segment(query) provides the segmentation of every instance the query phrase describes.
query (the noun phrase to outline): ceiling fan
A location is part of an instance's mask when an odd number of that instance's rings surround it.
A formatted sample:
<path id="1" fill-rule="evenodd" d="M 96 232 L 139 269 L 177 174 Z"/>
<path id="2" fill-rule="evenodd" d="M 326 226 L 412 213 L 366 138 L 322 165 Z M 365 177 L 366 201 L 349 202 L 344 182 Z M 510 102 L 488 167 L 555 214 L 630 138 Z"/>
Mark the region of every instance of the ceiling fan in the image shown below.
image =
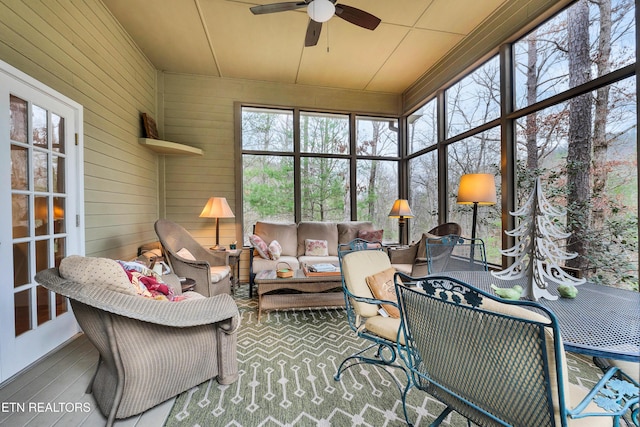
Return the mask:
<path id="1" fill-rule="evenodd" d="M 322 23 L 327 21 L 335 15 L 351 23 L 366 29 L 373 30 L 378 26 L 381 21 L 378 17 L 357 8 L 342 4 L 336 4 L 338 0 L 305 0 L 296 2 L 285 2 L 254 6 L 250 8 L 251 12 L 256 15 L 287 11 L 299 9 L 307 7 L 307 12 L 310 18 L 305 39 L 305 46 L 309 47 L 317 45 L 322 27 Z"/>

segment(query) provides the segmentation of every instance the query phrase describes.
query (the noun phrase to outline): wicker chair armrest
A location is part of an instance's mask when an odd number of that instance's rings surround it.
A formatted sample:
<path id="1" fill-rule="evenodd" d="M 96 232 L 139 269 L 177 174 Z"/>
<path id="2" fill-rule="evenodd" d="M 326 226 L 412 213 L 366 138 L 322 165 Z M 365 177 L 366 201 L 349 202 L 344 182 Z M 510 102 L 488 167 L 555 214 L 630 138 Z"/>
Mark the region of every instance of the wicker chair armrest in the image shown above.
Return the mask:
<path id="1" fill-rule="evenodd" d="M 35 280 L 44 287 L 54 292 L 96 308 L 119 315 L 156 324 L 175 327 L 186 327 L 216 323 L 239 316 L 238 308 L 230 295 L 223 294 L 208 298 L 175 302 L 161 301 L 139 296 L 129 295 L 90 285 L 85 285 L 59 277 L 58 271 L 54 268 L 41 271 L 36 274 Z"/>
<path id="2" fill-rule="evenodd" d="M 201 246 L 191 248 L 190 250 L 192 254 L 197 261 L 200 262 L 206 261 L 210 266 L 219 266 L 228 265 L 228 253 L 225 251 L 211 251 Z"/>

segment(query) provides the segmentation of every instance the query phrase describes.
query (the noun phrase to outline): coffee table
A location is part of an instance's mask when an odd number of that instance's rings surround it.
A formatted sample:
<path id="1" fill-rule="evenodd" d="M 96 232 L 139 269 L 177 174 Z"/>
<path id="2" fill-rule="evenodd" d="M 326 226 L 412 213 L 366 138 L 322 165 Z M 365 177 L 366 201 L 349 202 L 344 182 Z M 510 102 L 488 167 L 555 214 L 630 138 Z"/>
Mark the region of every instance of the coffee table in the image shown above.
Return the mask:
<path id="1" fill-rule="evenodd" d="M 341 275 L 323 276 L 306 276 L 302 269 L 296 269 L 292 278 L 278 278 L 275 270 L 265 270 L 258 272 L 255 278 L 255 282 L 258 286 L 258 295 L 259 299 L 258 310 L 258 321 L 263 310 L 281 309 L 312 308 L 345 306 Z M 293 292 L 276 292 L 290 289 Z"/>

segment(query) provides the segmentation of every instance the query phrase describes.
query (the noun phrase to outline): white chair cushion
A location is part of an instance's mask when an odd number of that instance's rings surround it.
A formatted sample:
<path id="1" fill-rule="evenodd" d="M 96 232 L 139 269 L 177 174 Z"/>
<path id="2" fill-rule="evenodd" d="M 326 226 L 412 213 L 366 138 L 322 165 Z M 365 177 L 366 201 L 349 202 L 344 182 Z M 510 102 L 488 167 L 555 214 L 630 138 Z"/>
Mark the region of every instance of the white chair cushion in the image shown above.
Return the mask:
<path id="1" fill-rule="evenodd" d="M 213 283 L 217 283 L 221 281 L 230 274 L 230 267 L 228 266 L 212 266 L 211 268 L 210 266 L 211 276 L 211 282 Z"/>
<path id="2" fill-rule="evenodd" d="M 345 283 L 350 292 L 357 296 L 368 298 L 373 298 L 372 292 L 366 282 L 366 277 L 387 269 L 391 267 L 389 259 L 387 255 L 384 251 L 372 250 L 363 250 L 349 253 L 344 256 L 342 260 L 342 272 L 344 276 Z M 356 314 L 365 317 L 373 317 L 378 315 L 379 306 L 376 304 L 365 303 L 353 301 L 353 306 Z"/>

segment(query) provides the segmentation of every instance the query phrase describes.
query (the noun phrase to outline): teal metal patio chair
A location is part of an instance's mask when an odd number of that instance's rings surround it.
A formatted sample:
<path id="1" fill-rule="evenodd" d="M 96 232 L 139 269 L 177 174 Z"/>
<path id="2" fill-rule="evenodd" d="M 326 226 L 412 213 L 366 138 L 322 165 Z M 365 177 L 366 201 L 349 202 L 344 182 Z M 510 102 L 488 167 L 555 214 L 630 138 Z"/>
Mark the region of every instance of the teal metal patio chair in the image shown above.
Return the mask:
<path id="1" fill-rule="evenodd" d="M 402 323 L 402 331 L 406 344 L 402 353 L 411 375 L 411 385 L 404 391 L 403 408 L 408 422 L 406 397 L 411 386 L 427 392 L 447 406 L 432 425 L 439 425 L 451 411 L 456 411 L 477 425 L 534 426 L 588 426 L 611 425 L 618 426 L 620 418 L 630 407 L 638 402 L 638 383 L 614 368 L 610 369 L 590 391 L 567 382 L 567 368 L 560 330 L 555 315 L 535 302 L 502 300 L 461 281 L 444 276 L 431 276 L 415 280 L 413 288 L 402 284 L 408 278 L 399 272 L 395 278 Z"/>
<path id="2" fill-rule="evenodd" d="M 345 358 L 340 365 L 334 377 L 337 382 L 344 371 L 354 366 L 366 363 L 400 368 L 407 376 L 407 381 L 404 385 L 398 381 L 395 376 L 390 375 L 401 393 L 407 386 L 409 378 L 404 366 L 398 364 L 397 349 L 403 347 L 404 341 L 398 342 L 400 326 L 399 312 L 397 318 L 381 315 L 381 307 L 387 307 L 390 311 L 398 307 L 396 301 L 375 298 L 367 282 L 367 277 L 392 268 L 385 250 L 380 242 L 370 242 L 360 239 L 356 239 L 337 248 L 342 276 L 342 283 L 345 299 L 346 312 L 350 328 L 361 338 L 369 341 L 370 345 Z M 395 292 L 392 272 L 388 285 L 391 292 Z M 371 355 L 370 349 L 376 349 L 375 354 Z"/>
<path id="3" fill-rule="evenodd" d="M 472 239 L 461 237 L 457 235 L 449 235 L 436 238 L 435 237 L 426 239 L 426 252 L 428 268 L 428 273 L 431 274 L 449 271 L 487 271 L 486 251 L 484 241 L 479 238 Z"/>

